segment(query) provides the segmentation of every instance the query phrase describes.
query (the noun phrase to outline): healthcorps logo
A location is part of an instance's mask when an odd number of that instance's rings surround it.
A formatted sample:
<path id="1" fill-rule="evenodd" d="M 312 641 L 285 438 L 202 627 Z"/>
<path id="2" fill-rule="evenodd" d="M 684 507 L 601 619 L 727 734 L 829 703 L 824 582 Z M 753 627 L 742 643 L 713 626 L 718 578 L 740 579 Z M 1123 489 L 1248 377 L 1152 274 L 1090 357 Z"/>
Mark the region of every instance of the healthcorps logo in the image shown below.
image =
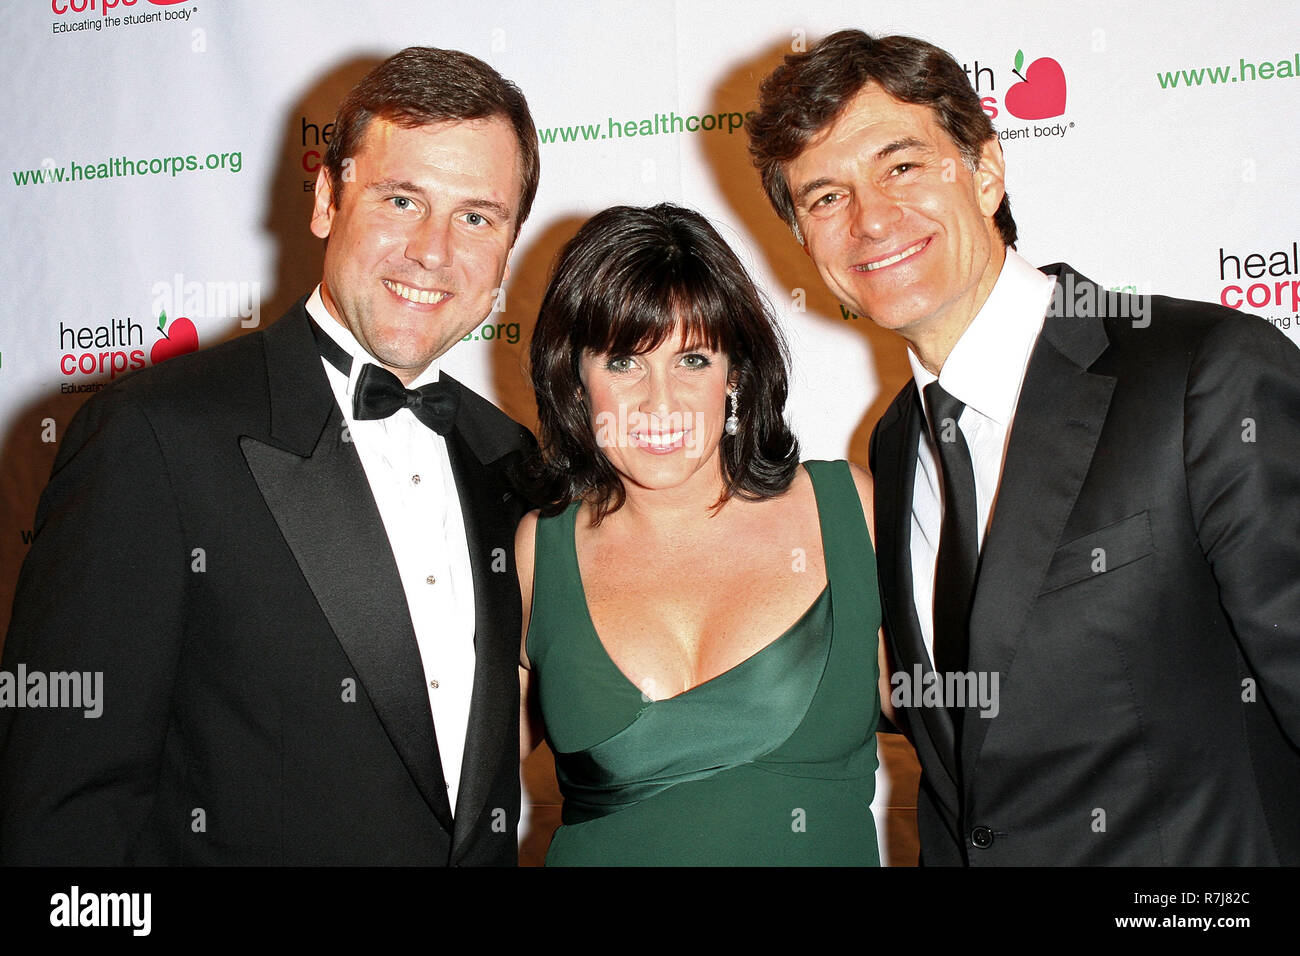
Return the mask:
<path id="1" fill-rule="evenodd" d="M 1010 72 L 1014 80 L 1003 74 L 1000 85 L 993 68 L 975 61 L 974 66 L 964 63 L 963 67 L 980 99 L 983 110 L 992 119 L 997 119 L 1004 110 L 1012 118 L 1031 121 L 1053 120 L 1064 115 L 1067 101 L 1067 82 L 1063 66 L 1051 56 L 1037 57 L 1026 65 L 1026 56 L 1023 50 L 1017 50 Z M 1001 124 L 998 134 L 1000 140 L 1063 137 L 1076 124 L 1063 120 L 1045 125 L 1034 124 L 1018 127 Z M 996 95 L 1000 89 L 1005 89 L 1001 99 Z"/>
<path id="2" fill-rule="evenodd" d="M 1300 242 L 1294 241 L 1290 248 L 1244 250 L 1219 247 L 1218 252 L 1218 278 L 1221 284 L 1220 303 L 1230 308 L 1256 313 L 1282 330 L 1300 326 Z"/>
<path id="3" fill-rule="evenodd" d="M 192 320 L 184 315 L 171 320 L 163 310 L 157 319 L 156 334 L 161 336 L 152 344 L 146 360 L 144 327 L 130 316 L 99 325 L 68 326 L 60 321 L 59 330 L 60 349 L 59 370 L 65 376 L 106 376 L 110 381 L 120 374 L 164 361 L 177 355 L 195 351 L 199 348 L 198 332 Z M 66 382 L 61 385 L 61 392 L 97 391 L 104 386 L 102 382 L 77 384 Z"/>
<path id="4" fill-rule="evenodd" d="M 178 317 L 170 322 L 164 310 L 159 316 L 157 329 L 164 337 L 154 343 L 150 353 L 150 362 L 155 365 L 169 358 L 198 350 L 199 344 L 197 329 L 188 317 Z"/>
<path id="5" fill-rule="evenodd" d="M 260 282 L 239 280 L 207 281 L 188 280 L 182 273 L 176 273 L 172 279 L 155 282 L 151 288 L 150 316 L 157 316 L 150 333 L 146 334 L 145 326 L 130 316 L 97 325 L 59 325 L 59 371 L 64 377 L 91 376 L 112 380 L 121 374 L 198 350 L 201 345 L 196 320 L 237 318 L 241 329 L 251 329 L 260 326 Z M 60 387 L 63 392 L 97 391 L 104 386 L 102 381 L 78 384 L 65 383 Z"/>
<path id="6" fill-rule="evenodd" d="M 54 35 L 87 31 L 94 31 L 147 24 L 156 24 L 171 21 L 188 22 L 198 9 L 191 0 L 50 0 L 51 11 L 58 19 L 51 24 Z M 171 8 L 177 9 L 151 10 L 150 7 Z M 72 19 L 79 16 L 85 19 Z"/>
<path id="7" fill-rule="evenodd" d="M 301 171 L 311 177 L 302 179 L 303 192 L 313 193 L 317 174 L 323 164 L 324 156 L 334 132 L 334 123 L 330 121 L 318 123 L 310 122 L 305 115 L 300 118 L 300 128 L 302 150 L 301 159 Z"/>

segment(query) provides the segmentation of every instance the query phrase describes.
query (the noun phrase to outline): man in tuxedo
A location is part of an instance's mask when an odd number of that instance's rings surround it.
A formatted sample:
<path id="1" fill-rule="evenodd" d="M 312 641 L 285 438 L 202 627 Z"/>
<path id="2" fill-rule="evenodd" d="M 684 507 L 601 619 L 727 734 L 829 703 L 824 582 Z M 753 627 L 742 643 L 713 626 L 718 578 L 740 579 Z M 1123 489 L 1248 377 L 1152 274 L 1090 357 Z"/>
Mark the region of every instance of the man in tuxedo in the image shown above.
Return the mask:
<path id="1" fill-rule="evenodd" d="M 924 864 L 1300 864 L 1300 408 L 1300 352 L 1267 322 L 1204 303 L 1109 294 L 1064 264 L 1036 270 L 1017 254 L 999 141 L 962 69 L 947 53 L 919 40 L 842 31 L 786 61 L 764 81 L 750 145 L 770 198 L 841 302 L 905 339 L 914 375 L 877 424 L 871 440 L 880 582 L 899 718 L 922 762 L 918 820 Z"/>
<path id="2" fill-rule="evenodd" d="M 322 283 L 267 330 L 140 372 L 95 395 L 69 426 L 37 515 L 37 535 L 23 569 L 3 658 L 6 672 L 102 674 L 102 714 L 91 719 L 80 710 L 12 708 L 0 712 L 0 856 L 6 864 L 515 864 L 519 807 L 517 651 L 521 618 L 511 542 L 525 503 L 514 490 L 513 471 L 533 441 L 524 428 L 439 370 L 439 358 L 490 313 L 537 188 L 537 136 L 523 94 L 483 62 L 460 52 L 410 47 L 378 66 L 344 99 L 316 188 L 311 230 L 326 242 Z"/>

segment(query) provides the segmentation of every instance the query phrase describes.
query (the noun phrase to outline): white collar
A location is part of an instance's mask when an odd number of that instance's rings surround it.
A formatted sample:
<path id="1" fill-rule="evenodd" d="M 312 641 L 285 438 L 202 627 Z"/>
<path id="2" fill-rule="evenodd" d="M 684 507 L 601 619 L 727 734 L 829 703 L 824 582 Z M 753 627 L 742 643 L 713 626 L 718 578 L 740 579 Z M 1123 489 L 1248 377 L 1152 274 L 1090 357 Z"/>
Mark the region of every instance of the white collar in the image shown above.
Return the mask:
<path id="1" fill-rule="evenodd" d="M 352 397 L 357 379 L 364 364 L 379 364 L 377 360 L 360 345 L 350 330 L 332 316 L 323 301 L 319 283 L 305 305 L 309 315 L 324 332 L 353 358 L 351 370 L 347 378 L 345 393 L 348 397 Z M 440 380 L 439 362 L 435 360 L 406 387 L 412 389 Z"/>
<path id="2" fill-rule="evenodd" d="M 1056 280 L 1040 272 L 1009 247 L 1002 268 L 990 294 L 951 351 L 938 377 L 926 369 L 909 346 L 908 357 L 917 387 L 921 390 L 937 379 L 948 393 L 979 413 L 1003 426 L 1007 425 L 1013 417 L 1025 371 L 1034 345 L 1041 332 Z"/>

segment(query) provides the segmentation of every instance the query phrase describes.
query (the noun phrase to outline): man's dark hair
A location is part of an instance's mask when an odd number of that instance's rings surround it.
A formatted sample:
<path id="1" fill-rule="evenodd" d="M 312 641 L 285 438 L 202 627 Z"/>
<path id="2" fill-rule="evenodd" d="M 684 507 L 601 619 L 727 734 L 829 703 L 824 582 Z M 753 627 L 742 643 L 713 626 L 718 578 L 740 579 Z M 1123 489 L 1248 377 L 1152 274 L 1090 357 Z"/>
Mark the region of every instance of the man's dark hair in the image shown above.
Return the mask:
<path id="1" fill-rule="evenodd" d="M 613 356 L 647 354 L 671 336 L 680 336 L 685 347 L 707 347 L 729 357 L 731 383 L 739 390 L 737 434 L 722 436 L 719 454 L 725 487 L 719 506 L 734 494 L 752 500 L 774 496 L 787 489 L 798 467 L 798 443 L 783 418 L 788 389 L 788 353 L 772 312 L 733 251 L 703 216 L 692 210 L 665 203 L 649 208 L 614 206 L 592 217 L 561 250 L 531 342 L 531 375 L 538 407 L 541 456 L 536 478 L 552 502 L 545 514 L 557 513 L 579 498 L 592 506 L 596 523 L 626 500 L 622 480 L 599 446 L 578 369 L 584 352 Z"/>
<path id="2" fill-rule="evenodd" d="M 372 119 L 378 118 L 408 129 L 431 124 L 501 117 L 510 123 L 518 140 L 522 180 L 521 200 L 516 221 L 516 234 L 529 214 L 537 190 L 540 168 L 538 139 L 528 105 L 520 89 L 478 58 L 460 51 L 423 47 L 407 47 L 369 72 L 340 104 L 324 160 L 330 184 L 333 203 L 337 206 L 344 183 L 343 168 L 345 157 L 355 156 Z"/>
<path id="3" fill-rule="evenodd" d="M 859 30 L 845 30 L 830 35 L 803 53 L 791 54 L 760 84 L 758 113 L 746 124 L 750 134 L 750 151 L 771 204 L 786 223 L 797 231 L 794 205 L 784 173 L 784 165 L 800 156 L 812 139 L 837 119 L 844 107 L 870 82 L 898 100 L 932 109 L 939 124 L 956 145 L 968 167 L 974 171 L 985 143 L 997 135 L 962 67 L 948 53 L 924 41 L 904 36 L 873 37 Z M 1005 245 L 1014 246 L 1018 232 L 1005 195 L 993 218 Z"/>

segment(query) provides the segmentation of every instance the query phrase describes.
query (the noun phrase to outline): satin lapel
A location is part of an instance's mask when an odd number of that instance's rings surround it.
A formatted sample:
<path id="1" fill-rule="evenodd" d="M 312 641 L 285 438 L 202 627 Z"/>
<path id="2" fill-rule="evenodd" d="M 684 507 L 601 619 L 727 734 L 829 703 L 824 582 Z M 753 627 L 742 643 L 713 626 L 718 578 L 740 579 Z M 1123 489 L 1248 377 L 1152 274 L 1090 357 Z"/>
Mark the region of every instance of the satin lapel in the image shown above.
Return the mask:
<path id="1" fill-rule="evenodd" d="M 465 433 L 474 428 L 462 411 L 447 444 L 463 517 L 473 577 L 475 613 L 475 676 L 456 811 L 451 857 L 453 865 L 481 820 L 499 774 L 503 749 L 517 752 L 519 703 L 518 668 L 521 624 L 520 595 L 514 570 L 513 543 L 520 506 L 514 499 L 515 493 L 501 465 L 491 467 L 480 460 Z M 502 808 L 508 816 L 514 812 L 510 807 Z"/>
<path id="2" fill-rule="evenodd" d="M 419 653 L 396 563 L 361 462 L 344 429 L 343 418 L 333 398 L 304 316 L 300 325 L 275 336 L 267 332 L 267 355 L 271 389 L 272 434 L 265 439 L 247 435 L 240 440 L 243 454 L 264 499 L 336 637 L 346 653 L 392 743 L 439 822 L 450 832 L 452 821 Z M 298 392 L 281 385 L 296 380 L 303 386 Z"/>
<path id="3" fill-rule="evenodd" d="M 910 684 L 917 684 L 916 676 L 933 670 L 922 636 L 915 609 L 912 575 L 910 542 L 913 492 L 922 417 L 914 381 L 909 381 L 878 429 L 875 495 L 877 554 L 889 557 L 880 561 L 879 573 L 886 629 L 898 671 L 905 674 Z M 924 728 L 946 772 L 946 779 L 930 772 L 930 781 L 935 792 L 956 818 L 957 797 L 954 730 L 946 711 L 937 707 L 908 708 L 906 716 L 915 733 Z"/>
<path id="4" fill-rule="evenodd" d="M 983 545 L 970 627 L 970 668 L 976 672 L 998 673 L 1000 694 L 1010 694 L 1014 656 L 1021 640 L 1051 640 L 1051 634 L 1024 633 L 1025 624 L 1087 473 L 1104 423 L 1115 383 L 1113 378 L 1086 371 L 1108 344 L 1101 320 L 1094 318 L 1053 315 L 1049 315 L 1029 363 L 1010 438 L 992 522 Z M 969 781 L 976 769 L 975 759 L 985 738 L 990 720 L 967 719 L 963 739 L 963 766 L 970 768 Z"/>

